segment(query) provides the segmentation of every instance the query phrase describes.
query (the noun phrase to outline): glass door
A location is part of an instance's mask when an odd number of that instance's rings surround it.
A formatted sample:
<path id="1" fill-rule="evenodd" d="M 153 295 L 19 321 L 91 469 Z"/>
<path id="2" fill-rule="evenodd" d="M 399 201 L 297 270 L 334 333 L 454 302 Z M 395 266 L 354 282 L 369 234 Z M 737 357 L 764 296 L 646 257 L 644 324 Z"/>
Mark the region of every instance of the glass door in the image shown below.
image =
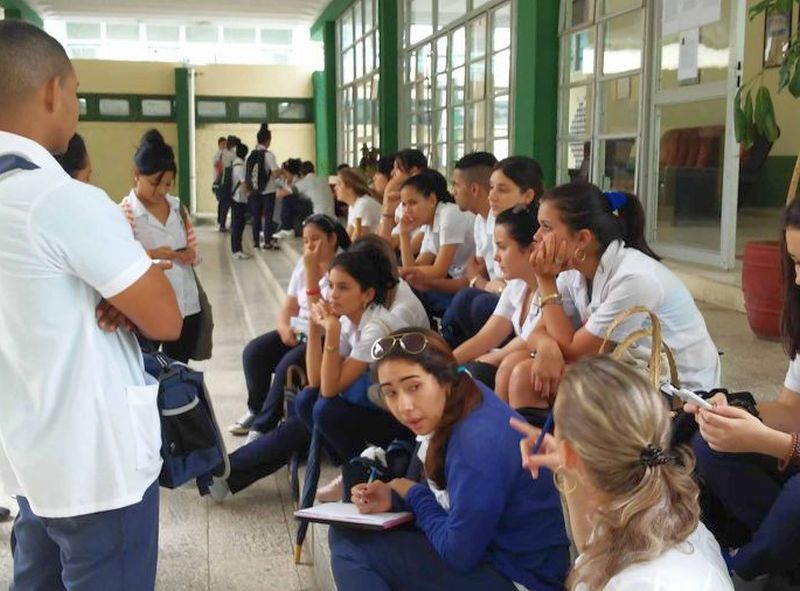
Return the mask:
<path id="1" fill-rule="evenodd" d="M 734 138 L 733 121 L 733 98 L 738 86 L 744 41 L 744 4 L 733 0 L 721 0 L 721 20 L 700 26 L 696 37 L 691 30 L 662 35 L 662 7 L 667 0 L 658 0 L 651 15 L 654 34 L 651 45 L 653 70 L 647 144 L 649 148 L 649 168 L 644 195 L 646 202 L 649 238 L 658 253 L 670 257 L 730 269 L 734 266 L 739 157 L 739 147 Z M 692 51 L 695 38 L 697 51 Z"/>

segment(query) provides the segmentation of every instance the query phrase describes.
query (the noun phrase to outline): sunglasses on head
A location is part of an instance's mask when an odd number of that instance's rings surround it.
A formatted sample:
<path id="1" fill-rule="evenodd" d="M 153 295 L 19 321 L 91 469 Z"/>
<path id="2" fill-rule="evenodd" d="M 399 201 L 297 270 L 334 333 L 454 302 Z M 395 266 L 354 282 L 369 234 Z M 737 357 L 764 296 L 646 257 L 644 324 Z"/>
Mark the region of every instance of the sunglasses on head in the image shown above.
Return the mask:
<path id="1" fill-rule="evenodd" d="M 382 338 L 375 341 L 371 349 L 371 353 L 372 359 L 376 361 L 383 358 L 393 351 L 399 346 L 402 351 L 411 354 L 420 354 L 428 345 L 428 337 L 422 333 L 414 332 L 395 336 L 391 336 Z"/>

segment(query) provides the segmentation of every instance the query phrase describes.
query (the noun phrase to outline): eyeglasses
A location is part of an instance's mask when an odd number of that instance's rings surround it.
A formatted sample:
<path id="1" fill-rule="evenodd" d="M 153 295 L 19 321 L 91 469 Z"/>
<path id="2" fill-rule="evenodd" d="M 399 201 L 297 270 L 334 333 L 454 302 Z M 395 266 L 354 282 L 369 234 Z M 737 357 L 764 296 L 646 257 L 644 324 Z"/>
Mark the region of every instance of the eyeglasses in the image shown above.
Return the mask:
<path id="1" fill-rule="evenodd" d="M 428 345 L 428 337 L 422 333 L 416 332 L 402 334 L 398 336 L 392 336 L 386 337 L 376 340 L 372 346 L 371 351 L 372 359 L 376 361 L 385 357 L 399 346 L 405 352 L 413 355 L 421 353 Z"/>

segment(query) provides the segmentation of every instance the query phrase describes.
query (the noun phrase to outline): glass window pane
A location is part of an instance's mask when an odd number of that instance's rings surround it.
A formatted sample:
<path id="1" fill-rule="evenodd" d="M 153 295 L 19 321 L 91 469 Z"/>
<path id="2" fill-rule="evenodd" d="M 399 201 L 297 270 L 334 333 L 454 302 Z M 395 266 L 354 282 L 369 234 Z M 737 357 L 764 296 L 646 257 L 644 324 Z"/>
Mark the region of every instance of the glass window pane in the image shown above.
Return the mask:
<path id="1" fill-rule="evenodd" d="M 379 68 L 380 64 L 380 32 L 377 28 L 374 33 L 375 60 L 375 69 Z"/>
<path id="2" fill-rule="evenodd" d="M 267 105 L 265 102 L 247 101 L 240 101 L 238 104 L 238 115 L 240 118 L 259 119 L 266 119 L 267 115 Z"/>
<path id="3" fill-rule="evenodd" d="M 439 168 L 445 170 L 449 169 L 449 164 L 447 156 L 447 144 L 441 144 L 434 146 L 432 152 L 434 156 L 434 165 Z"/>
<path id="4" fill-rule="evenodd" d="M 209 26 L 187 26 L 185 30 L 186 41 L 192 43 L 217 43 L 219 40 L 219 31 L 217 27 Z"/>
<path id="5" fill-rule="evenodd" d="M 494 139 L 492 151 L 495 157 L 499 160 L 509 157 L 509 139 Z"/>
<path id="6" fill-rule="evenodd" d="M 262 44 L 273 45 L 291 45 L 293 40 L 293 31 L 290 29 L 273 29 L 261 29 L 260 34 L 260 40 Z"/>
<path id="7" fill-rule="evenodd" d="M 365 61 L 364 65 L 365 73 L 371 73 L 374 68 L 373 37 L 374 36 L 370 35 L 365 38 L 364 45 L 365 57 Z"/>
<path id="8" fill-rule="evenodd" d="M 443 28 L 451 22 L 463 16 L 467 13 L 467 0 L 439 0 L 438 5 L 438 21 L 437 28 L 439 29 Z"/>
<path id="9" fill-rule="evenodd" d="M 509 91 L 510 83 L 510 50 L 506 50 L 492 56 L 492 90 L 490 94 L 505 93 Z"/>
<path id="10" fill-rule="evenodd" d="M 433 65 L 433 44 L 427 44 L 420 48 L 417 53 L 417 79 L 430 78 Z"/>
<path id="11" fill-rule="evenodd" d="M 430 144 L 430 114 L 426 112 L 417 114 L 417 145 L 420 146 Z"/>
<path id="12" fill-rule="evenodd" d="M 141 104 L 142 115 L 149 117 L 170 117 L 172 114 L 172 103 L 171 99 L 142 99 Z"/>
<path id="13" fill-rule="evenodd" d="M 410 16 L 409 23 L 408 44 L 412 45 L 433 34 L 433 0 L 409 0 L 409 11 L 406 13 Z"/>
<path id="14" fill-rule="evenodd" d="M 642 77 L 638 74 L 604 82 L 600 84 L 601 108 L 600 129 L 601 133 L 620 133 L 631 132 L 636 133 L 638 129 L 639 99 L 639 91 Z"/>
<path id="15" fill-rule="evenodd" d="M 494 12 L 493 17 L 492 50 L 497 51 L 511 46 L 511 6 L 507 5 Z"/>
<path id="16" fill-rule="evenodd" d="M 599 184 L 604 191 L 612 190 L 625 191 L 633 193 L 635 189 L 636 163 L 636 138 L 624 139 L 611 139 L 599 142 L 600 157 L 602 176 Z"/>
<path id="17" fill-rule="evenodd" d="M 129 117 L 131 112 L 130 100 L 126 99 L 121 99 L 101 98 L 99 102 L 99 111 L 100 115 L 108 117 Z"/>
<path id="18" fill-rule="evenodd" d="M 118 24 L 108 23 L 106 26 L 106 37 L 110 40 L 139 40 L 139 24 Z M 189 29 L 195 27 L 187 27 L 187 39 Z M 214 41 L 216 41 L 216 33 L 215 35 Z M 216 32 L 216 28 L 212 29 Z"/>
<path id="19" fill-rule="evenodd" d="M 82 116 L 86 116 L 88 113 L 88 102 L 86 98 L 82 97 L 78 99 L 79 105 L 79 115 Z"/>
<path id="20" fill-rule="evenodd" d="M 642 0 L 600 0 L 600 14 L 605 15 L 616 13 L 642 5 Z"/>
<path id="21" fill-rule="evenodd" d="M 594 69 L 595 47 L 595 32 L 593 28 L 569 35 L 564 39 L 567 46 L 564 52 L 568 60 L 568 76 L 567 80 L 571 83 L 587 80 L 593 76 Z"/>
<path id="22" fill-rule="evenodd" d="M 446 142 L 448 133 L 448 120 L 447 111 L 443 109 L 435 112 L 433 116 L 434 130 L 433 142 Z"/>
<path id="23" fill-rule="evenodd" d="M 470 137 L 474 146 L 475 142 L 483 141 L 486 137 L 486 103 L 483 101 L 468 105 L 470 121 Z"/>
<path id="24" fill-rule="evenodd" d="M 223 31 L 223 35 L 225 43 L 244 43 L 248 44 L 255 43 L 256 39 L 256 29 L 244 28 L 225 27 Z"/>
<path id="25" fill-rule="evenodd" d="M 509 95 L 504 96 L 499 96 L 494 99 L 494 104 L 492 130 L 492 134 L 499 137 L 503 136 L 504 137 L 509 135 Z"/>
<path id="26" fill-rule="evenodd" d="M 447 107 L 447 91 L 448 77 L 447 73 L 443 73 L 436 76 L 435 81 L 435 107 Z"/>
<path id="27" fill-rule="evenodd" d="M 363 54 L 364 50 L 364 46 L 363 42 L 359 41 L 354 47 L 355 57 L 355 78 L 359 78 L 363 77 L 364 73 L 364 59 Z"/>
<path id="28" fill-rule="evenodd" d="M 362 85 L 356 85 L 356 99 L 355 120 L 357 137 L 362 139 L 365 134 L 366 112 L 365 90 Z"/>
<path id="29" fill-rule="evenodd" d="M 373 0 L 364 0 L 364 27 L 365 31 L 369 31 L 375 29 L 376 27 L 374 12 L 373 7 Z"/>
<path id="30" fill-rule="evenodd" d="M 491 0 L 472 0 L 472 4 L 473 10 L 478 8 L 483 5 L 489 2 Z"/>
<path id="31" fill-rule="evenodd" d="M 466 55 L 466 36 L 465 29 L 462 27 L 453 32 L 451 39 L 451 67 L 456 67 L 465 63 Z"/>
<path id="32" fill-rule="evenodd" d="M 485 62 L 482 60 L 470 64 L 469 73 L 470 79 L 468 100 L 483 99 L 485 96 L 486 76 L 485 67 Z"/>
<path id="33" fill-rule="evenodd" d="M 308 107 L 305 103 L 287 101 L 278 103 L 278 115 L 279 119 L 304 120 L 310 119 L 310 115 Z"/>
<path id="34" fill-rule="evenodd" d="M 416 51 L 411 51 L 408 55 L 405 64 L 407 76 L 407 82 L 413 82 L 416 78 Z"/>
<path id="35" fill-rule="evenodd" d="M 353 43 L 353 14 L 352 10 L 347 10 L 341 18 L 341 46 L 344 48 Z"/>
<path id="36" fill-rule="evenodd" d="M 198 117 L 213 118 L 226 118 L 226 105 L 225 101 L 199 100 L 197 102 L 196 109 Z"/>
<path id="37" fill-rule="evenodd" d="M 146 33 L 148 41 L 163 42 L 178 42 L 180 38 L 180 31 L 178 26 L 164 25 L 146 25 Z"/>
<path id="38" fill-rule="evenodd" d="M 474 59 L 484 56 L 486 52 L 486 46 L 487 36 L 486 32 L 487 28 L 487 18 L 485 15 L 474 20 L 469 23 L 469 28 L 470 50 L 469 49 L 470 59 Z"/>
<path id="39" fill-rule="evenodd" d="M 567 105 L 566 109 L 567 117 L 564 123 L 565 128 L 562 133 L 572 136 L 587 136 L 591 133 L 592 125 L 592 111 L 593 105 L 592 101 L 593 95 L 591 86 L 579 86 L 568 89 L 567 94 Z"/>
<path id="40" fill-rule="evenodd" d="M 83 40 L 99 40 L 101 37 L 101 23 L 66 23 L 66 31 L 68 39 Z"/>
<path id="41" fill-rule="evenodd" d="M 465 97 L 465 68 L 461 67 L 452 71 L 452 86 L 451 90 L 452 94 L 452 99 L 455 104 L 463 104 Z"/>
<path id="42" fill-rule="evenodd" d="M 605 26 L 602 74 L 615 74 L 640 69 L 642 62 L 642 49 L 644 33 L 643 22 L 643 11 L 637 11 L 609 20 Z"/>
<path id="43" fill-rule="evenodd" d="M 463 157 L 465 154 L 465 143 L 455 143 L 453 149 L 453 160 L 456 161 Z"/>
<path id="44" fill-rule="evenodd" d="M 569 141 L 565 145 L 566 152 L 565 156 L 566 168 L 566 177 L 562 177 L 563 182 L 569 182 L 582 181 L 586 182 L 590 181 L 591 144 L 590 140 Z"/>
<path id="45" fill-rule="evenodd" d="M 659 143 L 658 172 L 658 202 L 656 236 L 659 241 L 691 246 L 718 252 L 720 247 L 722 174 L 726 115 L 726 98 L 716 99 L 658 107 L 656 115 L 656 138 Z"/>
<path id="46" fill-rule="evenodd" d="M 566 8 L 566 15 L 565 26 L 569 29 L 591 22 L 592 18 L 591 10 L 594 0 L 565 0 Z"/>
<path id="47" fill-rule="evenodd" d="M 436 72 L 444 72 L 447 67 L 447 60 L 448 36 L 441 36 L 436 42 Z"/>
<path id="48" fill-rule="evenodd" d="M 354 13 L 354 38 L 357 39 L 363 36 L 364 31 L 363 22 L 363 6 L 362 2 L 356 2 L 353 7 Z"/>
<path id="49" fill-rule="evenodd" d="M 457 142 L 463 142 L 465 138 L 465 111 L 464 107 L 457 107 L 452 109 L 453 131 L 452 141 Z"/>
<path id="50" fill-rule="evenodd" d="M 354 49 L 352 48 L 345 51 L 343 55 L 342 70 L 342 81 L 345 85 L 350 82 L 354 79 Z"/>

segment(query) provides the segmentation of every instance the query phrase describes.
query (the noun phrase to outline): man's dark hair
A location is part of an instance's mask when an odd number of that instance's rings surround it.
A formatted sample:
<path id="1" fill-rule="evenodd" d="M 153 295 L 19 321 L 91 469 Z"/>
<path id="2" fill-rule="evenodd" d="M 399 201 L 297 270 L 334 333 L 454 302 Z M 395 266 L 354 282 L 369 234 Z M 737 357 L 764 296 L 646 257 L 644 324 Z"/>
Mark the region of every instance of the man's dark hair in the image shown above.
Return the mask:
<path id="1" fill-rule="evenodd" d="M 46 82 L 57 76 L 66 77 L 72 70 L 72 65 L 63 47 L 50 35 L 33 25 L 19 20 L 0 20 L 0 105 L 9 105 L 28 98 Z"/>
<path id="2" fill-rule="evenodd" d="M 228 143 L 226 137 L 219 137 L 217 141 L 217 144 L 224 142 Z"/>
<path id="3" fill-rule="evenodd" d="M 468 183 L 476 183 L 484 187 L 487 192 L 489 189 L 491 173 L 497 163 L 497 159 L 492 153 L 481 151 L 467 154 L 458 160 L 455 165 L 455 169 L 461 171 Z"/>
<path id="4" fill-rule="evenodd" d="M 300 172 L 301 176 L 305 176 L 315 172 L 314 164 L 310 161 L 302 161 Z"/>

